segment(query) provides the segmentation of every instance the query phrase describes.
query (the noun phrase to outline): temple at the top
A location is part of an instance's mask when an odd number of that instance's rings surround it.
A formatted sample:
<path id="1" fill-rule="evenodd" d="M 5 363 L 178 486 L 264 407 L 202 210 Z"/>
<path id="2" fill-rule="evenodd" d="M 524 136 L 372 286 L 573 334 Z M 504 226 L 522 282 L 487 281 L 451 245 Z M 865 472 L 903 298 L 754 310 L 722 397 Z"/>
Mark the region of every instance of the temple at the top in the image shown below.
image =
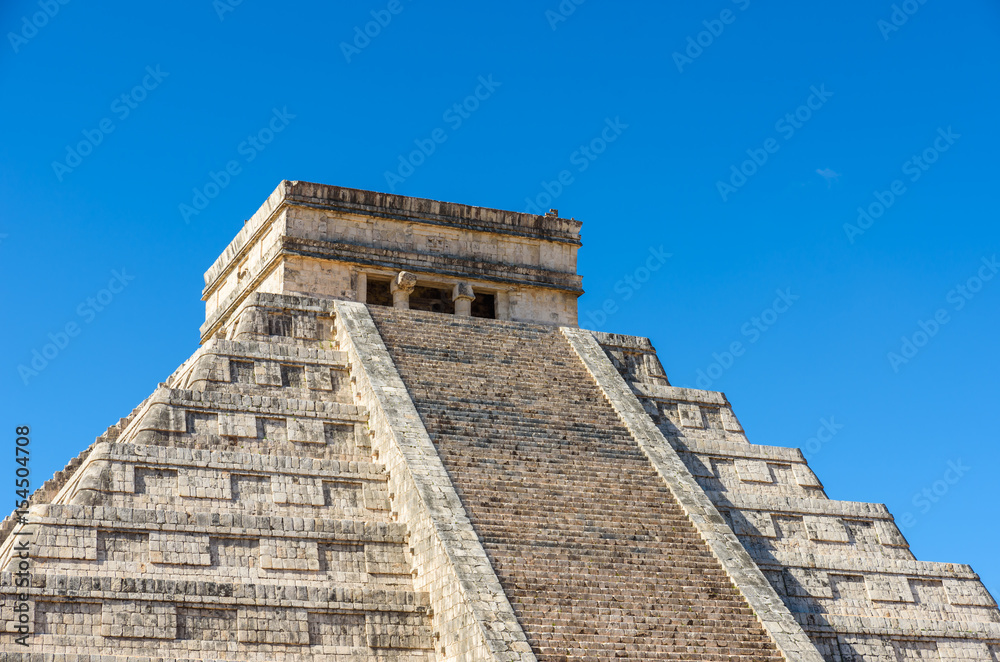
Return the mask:
<path id="1" fill-rule="evenodd" d="M 1000 661 L 1000 611 L 991 595 L 967 565 L 918 561 L 883 504 L 831 500 L 799 450 L 750 443 L 725 394 L 672 384 L 648 339 L 577 328 L 579 222 L 568 220 L 286 180 L 247 222 L 205 275 L 206 320 L 194 353 L 129 414 L 116 422 L 31 496 L 29 509 L 0 523 L 0 658 L 5 662 L 156 662 L 224 660 L 230 662 L 587 662 L 636 661 L 815 662 Z"/>
<path id="2" fill-rule="evenodd" d="M 551 214 L 543 216 L 303 182 L 283 181 L 205 274 L 206 322 L 202 329 L 204 339 L 223 330 L 233 311 L 252 292 L 287 294 L 379 304 L 406 301 L 409 309 L 462 314 L 467 307 L 474 316 L 516 321 L 577 326 L 576 300 L 583 292 L 576 265 L 581 223 Z"/>

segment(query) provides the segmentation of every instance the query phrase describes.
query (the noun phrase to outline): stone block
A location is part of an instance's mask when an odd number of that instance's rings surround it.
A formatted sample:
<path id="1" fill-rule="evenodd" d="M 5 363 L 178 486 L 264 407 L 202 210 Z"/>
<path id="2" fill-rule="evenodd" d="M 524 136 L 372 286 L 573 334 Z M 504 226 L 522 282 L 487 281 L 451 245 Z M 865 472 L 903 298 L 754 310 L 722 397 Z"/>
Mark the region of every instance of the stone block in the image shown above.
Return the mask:
<path id="1" fill-rule="evenodd" d="M 97 559 L 97 530 L 92 528 L 45 525 L 38 528 L 34 538 L 31 542 L 33 548 L 32 555 L 38 558 L 76 560 L 85 560 L 92 561 Z"/>
<path id="2" fill-rule="evenodd" d="M 149 558 L 151 562 L 164 565 L 181 565 L 204 566 L 211 565 L 209 542 L 209 536 L 205 534 L 161 532 L 154 531 L 149 534 Z"/>
<path id="3" fill-rule="evenodd" d="M 280 364 L 279 368 L 281 379 L 281 386 L 285 388 L 306 388 L 305 371 L 304 366 L 300 365 Z"/>
<path id="4" fill-rule="evenodd" d="M 989 592 L 979 580 L 966 580 L 944 579 L 943 586 L 950 604 L 956 606 L 970 606 L 996 608 L 997 604 Z"/>
<path id="5" fill-rule="evenodd" d="M 389 511 L 390 509 L 387 487 L 385 483 L 365 483 L 363 486 L 363 495 L 364 505 L 366 509 L 376 511 Z"/>
<path id="6" fill-rule="evenodd" d="M 255 422 L 257 439 L 274 443 L 282 443 L 287 441 L 287 426 L 285 418 L 257 416 Z"/>
<path id="7" fill-rule="evenodd" d="M 260 558 L 260 567 L 265 570 L 286 571 L 319 571 L 319 555 L 317 542 L 309 540 L 281 539 L 268 537 L 260 540 L 259 548 Z"/>
<path id="8" fill-rule="evenodd" d="M 358 447 L 355 441 L 355 428 L 354 424 L 342 423 L 324 423 L 324 438 L 326 443 L 332 452 L 342 454 L 349 454 Z"/>
<path id="9" fill-rule="evenodd" d="M 829 599 L 833 597 L 830 576 L 825 571 L 806 568 L 790 567 L 784 569 L 784 582 L 787 595 L 795 597 L 805 597 Z"/>
<path id="10" fill-rule="evenodd" d="M 137 425 L 137 430 L 148 430 L 170 432 L 185 432 L 187 428 L 186 417 L 186 411 L 166 404 L 152 404 Z"/>
<path id="11" fill-rule="evenodd" d="M 280 365 L 277 362 L 259 360 L 254 363 L 254 370 L 256 383 L 261 386 L 272 386 L 279 387 L 282 385 Z"/>
<path id="12" fill-rule="evenodd" d="M 333 390 L 333 387 L 330 368 L 322 365 L 308 365 L 305 374 L 307 387 L 312 390 L 327 391 Z"/>
<path id="13" fill-rule="evenodd" d="M 244 385 L 256 384 L 255 367 L 253 360 L 236 360 L 234 359 L 229 361 L 230 375 L 230 382 L 236 384 L 246 384 Z"/>
<path id="14" fill-rule="evenodd" d="M 869 598 L 873 601 L 910 603 L 914 602 L 914 597 L 906 576 L 873 573 L 864 575 L 865 585 Z"/>
<path id="15" fill-rule="evenodd" d="M 181 606 L 176 609 L 177 623 L 177 640 L 188 642 L 218 642 L 224 646 L 227 642 L 237 642 L 237 612 L 236 608 L 206 607 L 187 607 Z"/>
<path id="16" fill-rule="evenodd" d="M 231 479 L 230 473 L 218 470 L 186 467 L 179 470 L 177 475 L 178 487 L 178 496 L 185 498 L 232 500 Z"/>
<path id="17" fill-rule="evenodd" d="M 287 441 L 305 443 L 313 443 L 322 444 L 326 443 L 324 428 L 324 421 L 317 419 L 310 419 L 290 417 L 286 419 Z"/>
<path id="18" fill-rule="evenodd" d="M 315 645 L 326 647 L 340 647 L 346 649 L 363 649 L 368 648 L 368 640 L 366 636 L 366 621 L 365 614 L 331 612 L 322 612 L 318 613 L 310 613 L 310 629 Z"/>
<path id="19" fill-rule="evenodd" d="M 803 487 L 814 488 L 822 488 L 822 485 L 812 470 L 806 464 L 800 463 L 795 463 L 791 465 L 796 484 Z"/>
<path id="20" fill-rule="evenodd" d="M 686 466 L 693 476 L 701 478 L 714 478 L 715 474 L 711 467 L 711 460 L 694 454 L 685 454 L 681 456 L 684 461 Z"/>
<path id="21" fill-rule="evenodd" d="M 173 604 L 156 602 L 134 601 L 109 601 L 103 604 L 101 619 L 101 636 L 116 638 L 153 639 L 175 639 L 177 635 L 177 623 L 176 608 Z"/>
<path id="22" fill-rule="evenodd" d="M 810 540 L 826 542 L 845 543 L 849 543 L 849 537 L 847 529 L 842 520 L 834 517 L 829 517 L 806 515 L 803 518 L 803 523 L 807 534 Z"/>
<path id="23" fill-rule="evenodd" d="M 272 475 L 271 480 L 272 499 L 275 504 L 303 505 L 312 506 L 323 506 L 325 502 L 322 480 L 314 477 L 287 475 Z"/>
<path id="24" fill-rule="evenodd" d="M 102 604 L 97 602 L 59 601 L 38 600 L 34 607 L 34 635 L 54 635 L 60 637 L 100 637 L 102 614 Z"/>
<path id="25" fill-rule="evenodd" d="M 219 435 L 218 414 L 210 412 L 198 411 L 188 411 L 186 418 L 186 433 L 201 436 L 212 436 Z"/>
<path id="26" fill-rule="evenodd" d="M 127 493 L 131 494 L 135 493 L 135 465 L 128 463 L 116 462 L 111 465 L 109 475 L 109 479 L 107 488 L 109 492 Z"/>
<path id="27" fill-rule="evenodd" d="M 310 642 L 309 637 L 309 619 L 307 610 L 290 608 L 244 607 L 237 610 L 238 641 L 243 644 L 261 644 L 291 646 L 308 646 Z"/>
<path id="28" fill-rule="evenodd" d="M 941 662 L 976 661 L 994 662 L 997 658 L 992 655 L 988 644 L 978 641 L 969 641 L 951 639 L 936 641 L 938 658 Z"/>
<path id="29" fill-rule="evenodd" d="M 877 519 L 874 523 L 876 534 L 880 543 L 883 545 L 893 547 L 909 547 L 905 538 L 899 530 L 895 522 L 891 520 Z"/>
<path id="30" fill-rule="evenodd" d="M 425 624 L 420 622 L 419 616 L 403 613 L 381 612 L 368 613 L 366 619 L 366 634 L 368 646 L 375 649 L 381 648 L 403 650 L 426 649 L 430 650 L 434 648 L 431 628 Z"/>
<path id="31" fill-rule="evenodd" d="M 256 417 L 250 414 L 236 413 L 220 413 L 218 416 L 218 435 L 223 436 L 242 438 L 257 438 L 257 424 Z"/>
<path id="32" fill-rule="evenodd" d="M 405 549 L 403 545 L 395 544 L 365 543 L 365 555 L 366 571 L 370 574 L 383 574 L 406 575 L 411 574 L 411 568 L 405 557 Z"/>
<path id="33" fill-rule="evenodd" d="M 304 314 L 299 314 L 294 316 L 293 321 L 293 337 L 300 339 L 304 339 L 309 340 L 317 338 L 318 328 L 316 317 L 312 315 Z"/>
<path id="34" fill-rule="evenodd" d="M 728 432 L 737 433 L 743 433 L 744 431 L 739 421 L 730 407 L 720 407 L 720 413 L 723 429 Z"/>
<path id="35" fill-rule="evenodd" d="M 730 513 L 736 535 L 756 536 L 770 538 L 777 538 L 776 530 L 770 513 L 755 511 L 742 511 L 734 510 Z"/>
<path id="36" fill-rule="evenodd" d="M 734 462 L 736 472 L 742 482 L 749 483 L 774 483 L 773 478 L 766 462 L 761 461 L 738 458 Z"/>
<path id="37" fill-rule="evenodd" d="M 697 405 L 682 403 L 678 405 L 678 410 L 680 417 L 680 422 L 682 427 L 700 429 L 706 427 L 703 418 L 701 408 Z"/>

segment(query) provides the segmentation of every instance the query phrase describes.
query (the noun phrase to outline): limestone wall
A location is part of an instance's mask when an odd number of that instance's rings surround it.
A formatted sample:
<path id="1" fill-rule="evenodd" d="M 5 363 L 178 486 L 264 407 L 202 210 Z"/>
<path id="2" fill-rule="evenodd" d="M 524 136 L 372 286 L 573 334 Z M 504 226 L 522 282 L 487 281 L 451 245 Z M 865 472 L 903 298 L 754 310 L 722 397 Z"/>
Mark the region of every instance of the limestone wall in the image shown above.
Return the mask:
<path id="1" fill-rule="evenodd" d="M 216 334 L 245 296 L 254 291 L 364 301 L 366 276 L 391 277 L 403 270 L 414 273 L 421 284 L 449 289 L 459 282 L 471 283 L 476 290 L 504 299 L 503 314 L 511 319 L 576 326 L 576 299 L 582 292 L 580 276 L 576 275 L 576 252 L 580 245 L 578 221 L 490 209 L 299 182 L 283 181 L 205 274 L 206 323 L 202 327 L 203 340 Z"/>
<path id="2" fill-rule="evenodd" d="M 671 387 L 647 339 L 594 332 L 605 351 L 643 405 L 647 413 L 723 516 L 763 573 L 827 660 L 838 662 L 896 662 L 900 660 L 993 660 L 1000 649 L 1000 613 L 994 600 L 968 565 L 916 561 L 885 505 L 831 500 L 799 450 L 750 444 L 723 393 Z"/>
<path id="3" fill-rule="evenodd" d="M 0 639 L 0 659 L 16 662 L 71 659 L 107 662 L 163 662 L 176 659 L 303 662 L 320 658 L 432 662 L 436 657 L 428 593 L 414 590 L 410 532 L 393 511 L 385 465 L 373 460 L 365 410 L 354 402 L 348 358 L 331 343 L 332 302 L 257 293 L 244 303 L 230 339 L 216 338 L 205 344 L 140 407 L 96 442 L 61 481 L 34 495 L 27 529 L 15 525 L 0 546 L 0 605 L 9 624 L 14 564 L 11 542 L 31 530 L 30 648 L 21 648 L 6 636 Z"/>

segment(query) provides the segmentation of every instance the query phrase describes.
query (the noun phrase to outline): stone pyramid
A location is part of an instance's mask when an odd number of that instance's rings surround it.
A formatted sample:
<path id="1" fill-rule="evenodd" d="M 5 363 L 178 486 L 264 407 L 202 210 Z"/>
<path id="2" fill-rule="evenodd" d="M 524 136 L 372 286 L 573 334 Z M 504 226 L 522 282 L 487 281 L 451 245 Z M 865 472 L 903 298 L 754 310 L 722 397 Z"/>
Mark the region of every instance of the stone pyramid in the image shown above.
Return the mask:
<path id="1" fill-rule="evenodd" d="M 672 387 L 648 339 L 577 329 L 576 300 L 582 291 L 576 264 L 580 223 L 550 215 L 538 216 L 299 182 L 282 182 L 207 273 L 201 346 L 153 394 L 33 494 L 27 514 L 13 514 L 0 525 L 1 660 L 13 662 L 310 661 L 593 661 L 618 660 L 896 662 L 906 660 L 1000 660 L 1000 610 L 969 566 L 917 561 L 883 505 L 829 500 L 798 450 L 750 444 L 723 393 Z"/>

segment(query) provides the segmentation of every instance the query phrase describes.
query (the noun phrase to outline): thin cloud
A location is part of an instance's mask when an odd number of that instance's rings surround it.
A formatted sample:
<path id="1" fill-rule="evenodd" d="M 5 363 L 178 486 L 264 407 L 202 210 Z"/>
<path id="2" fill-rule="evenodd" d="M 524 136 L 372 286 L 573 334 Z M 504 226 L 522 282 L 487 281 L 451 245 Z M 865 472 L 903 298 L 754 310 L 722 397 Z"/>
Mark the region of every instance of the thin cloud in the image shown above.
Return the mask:
<path id="1" fill-rule="evenodd" d="M 825 168 L 821 169 L 817 169 L 816 173 L 823 177 L 827 183 L 829 189 L 835 181 L 839 181 L 841 175 L 833 170 L 829 168 Z"/>

